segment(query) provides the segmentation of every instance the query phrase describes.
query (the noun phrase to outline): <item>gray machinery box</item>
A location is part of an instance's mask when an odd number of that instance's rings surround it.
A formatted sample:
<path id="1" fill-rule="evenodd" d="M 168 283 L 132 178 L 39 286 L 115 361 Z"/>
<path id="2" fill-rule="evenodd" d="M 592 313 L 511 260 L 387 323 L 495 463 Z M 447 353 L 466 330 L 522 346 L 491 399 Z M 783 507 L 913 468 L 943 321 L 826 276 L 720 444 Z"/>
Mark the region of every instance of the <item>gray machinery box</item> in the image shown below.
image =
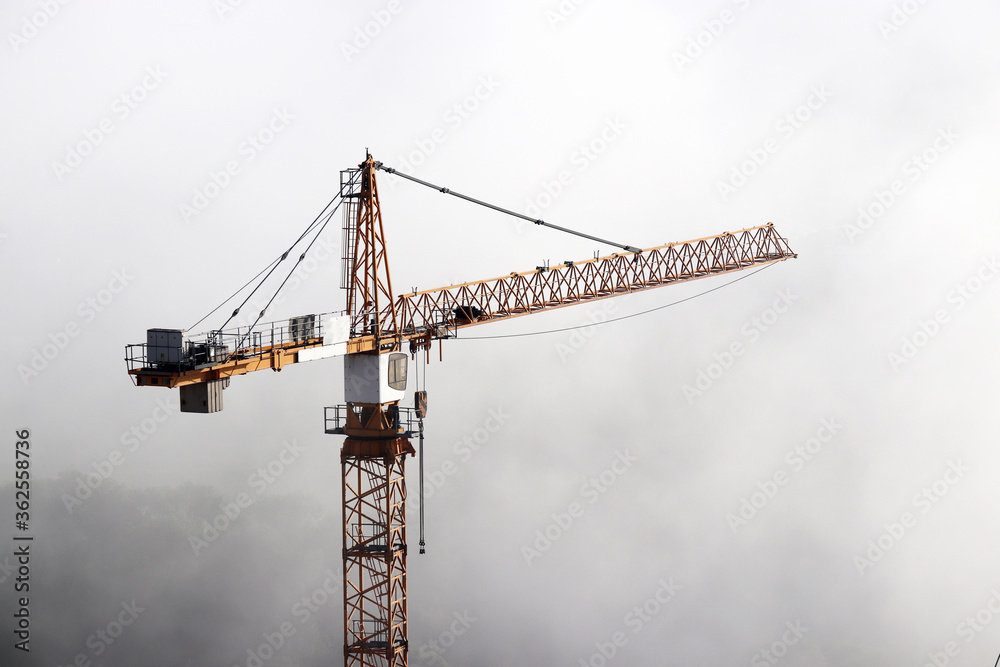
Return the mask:
<path id="1" fill-rule="evenodd" d="M 157 364 L 180 364 L 186 356 L 187 340 L 187 335 L 184 330 L 172 329 L 148 329 L 146 349 L 147 362 Z"/>
<path id="2" fill-rule="evenodd" d="M 316 315 L 306 315 L 304 316 L 292 317 L 289 321 L 289 334 L 291 339 L 296 342 L 300 342 L 310 339 L 315 338 L 316 319 Z"/>
<path id="3" fill-rule="evenodd" d="M 223 407 L 223 390 L 229 383 L 229 378 L 205 382 L 180 387 L 180 412 L 199 413 L 213 413 L 221 411 Z"/>

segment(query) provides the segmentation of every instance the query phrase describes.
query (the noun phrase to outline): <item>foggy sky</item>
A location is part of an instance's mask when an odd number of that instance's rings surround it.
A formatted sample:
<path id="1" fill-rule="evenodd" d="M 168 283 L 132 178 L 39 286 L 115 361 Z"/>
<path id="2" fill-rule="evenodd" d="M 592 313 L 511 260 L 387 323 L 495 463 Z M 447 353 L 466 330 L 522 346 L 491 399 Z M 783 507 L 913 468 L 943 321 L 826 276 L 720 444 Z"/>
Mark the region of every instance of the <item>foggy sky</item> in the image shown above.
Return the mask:
<path id="1" fill-rule="evenodd" d="M 742 272 L 462 331 L 427 367 L 427 554 L 409 556 L 409 621 L 412 665 L 866 665 L 990 665 L 1000 651 L 1000 577 L 996 572 L 997 315 L 1000 236 L 995 222 L 1000 12 L 993 3 L 850 2 L 827 6 L 786 2 L 518 2 L 485 6 L 476 3 L 30 2 L 2 6 L 0 271 L 3 277 L 3 545 L 0 549 L 4 665 L 67 665 L 81 654 L 94 665 L 243 665 L 285 622 L 294 630 L 264 665 L 335 665 L 342 651 L 340 585 L 340 438 L 323 434 L 323 408 L 343 401 L 342 361 L 325 360 L 233 379 L 220 415 L 179 414 L 177 391 L 132 387 L 122 360 L 125 344 L 144 342 L 147 327 L 188 328 L 280 254 L 337 192 L 341 170 L 372 157 L 432 183 L 617 242 L 649 247 L 773 222 L 799 256 L 707 294 Z M 378 173 L 394 291 L 427 289 L 615 251 L 532 225 Z M 32 653 L 11 648 L 14 443 L 16 429 L 32 431 Z M 339 215 L 264 319 L 341 310 Z M 204 530 L 241 497 L 250 502 L 210 541 Z M 110 645 L 93 638 L 122 615 L 133 620 Z M 231 305 L 199 325 L 198 332 L 221 325 Z M 416 511 L 410 506 L 410 546 L 416 541 Z M 406 474 L 415 494 L 416 464 Z"/>

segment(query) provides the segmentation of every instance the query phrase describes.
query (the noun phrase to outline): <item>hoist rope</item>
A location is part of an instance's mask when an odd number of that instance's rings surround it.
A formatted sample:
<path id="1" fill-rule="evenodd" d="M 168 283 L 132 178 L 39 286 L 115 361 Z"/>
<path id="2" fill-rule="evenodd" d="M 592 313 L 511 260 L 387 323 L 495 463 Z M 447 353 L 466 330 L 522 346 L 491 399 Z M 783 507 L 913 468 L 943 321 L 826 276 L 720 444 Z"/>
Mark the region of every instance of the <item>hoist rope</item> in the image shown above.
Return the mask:
<path id="1" fill-rule="evenodd" d="M 262 308 L 255 321 L 250 325 L 245 334 L 244 334 L 236 345 L 231 355 L 236 353 L 242 346 L 244 341 L 249 337 L 253 329 L 260 321 L 269 307 L 277 297 L 280 291 L 288 281 L 301 262 L 305 259 L 306 255 L 316 241 L 322 233 L 327 225 L 344 200 L 341 196 L 335 207 L 333 207 L 325 217 L 322 224 L 316 234 L 305 249 L 300 255 L 294 265 L 268 301 L 266 305 Z M 240 311 L 237 309 L 230 318 L 230 320 Z M 309 229 L 313 228 L 317 222 L 315 220 Z M 287 258 L 287 250 L 286 252 L 281 259 Z M 329 203 L 326 207 L 329 208 Z"/>
<path id="2" fill-rule="evenodd" d="M 424 428 L 422 417 L 419 421 L 419 491 L 419 553 L 423 554 L 426 552 L 425 531 L 425 504 L 424 481 Z"/>
<path id="3" fill-rule="evenodd" d="M 268 273 L 247 296 L 218 330 L 224 329 L 275 271 L 277 267 L 304 238 L 314 229 L 321 219 L 325 218 L 324 227 L 343 200 L 344 188 L 354 186 L 356 178 L 360 176 L 360 170 L 340 190 L 283 254 L 274 260 L 235 292 L 191 326 L 188 330 L 192 330 L 202 322 L 228 303 L 266 272 Z M 341 200 L 328 215 L 327 212 L 337 199 Z M 269 306 L 277 294 L 277 291 L 268 303 Z"/>
<path id="4" fill-rule="evenodd" d="M 230 296 L 208 313 L 187 329 L 192 330 L 200 324 L 204 320 L 211 316 L 245 289 L 249 285 L 259 277 L 266 271 L 282 260 L 280 256 L 267 266 Z"/>

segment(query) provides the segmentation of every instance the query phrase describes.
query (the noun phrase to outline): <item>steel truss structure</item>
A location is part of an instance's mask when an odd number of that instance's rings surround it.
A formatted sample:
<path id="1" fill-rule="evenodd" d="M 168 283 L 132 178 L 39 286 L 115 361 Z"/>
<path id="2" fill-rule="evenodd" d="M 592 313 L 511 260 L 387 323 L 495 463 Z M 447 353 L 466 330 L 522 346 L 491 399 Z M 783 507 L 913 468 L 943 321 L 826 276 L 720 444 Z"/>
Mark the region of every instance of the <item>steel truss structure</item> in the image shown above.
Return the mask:
<path id="1" fill-rule="evenodd" d="M 390 313 L 387 309 L 384 316 L 396 316 L 404 337 L 439 322 L 442 313 L 446 313 L 458 327 L 504 319 L 594 300 L 730 272 L 783 260 L 794 256 L 785 239 L 780 236 L 771 224 L 681 243 L 674 243 L 648 249 L 638 253 L 620 253 L 588 260 L 566 263 L 502 277 L 431 290 L 400 295 Z"/>
<path id="2" fill-rule="evenodd" d="M 347 291 L 347 311 L 351 316 L 351 337 L 367 333 L 374 336 L 376 340 L 394 335 L 396 331 L 395 305 L 386 253 L 385 238 L 376 182 L 374 161 L 369 155 L 360 167 L 361 173 L 359 189 L 342 194 L 349 205 L 344 210 L 343 263 L 342 285 Z M 342 183 L 356 183 L 357 179 L 352 178 L 354 170 L 348 170 L 342 174 Z"/>
<path id="3" fill-rule="evenodd" d="M 348 435 L 341 450 L 343 506 L 344 625 L 344 657 L 347 667 L 406 667 L 408 660 L 406 565 L 407 560 L 405 458 L 415 453 L 407 438 L 395 404 L 371 405 L 348 404 L 345 425 L 327 429 L 328 433 Z"/>

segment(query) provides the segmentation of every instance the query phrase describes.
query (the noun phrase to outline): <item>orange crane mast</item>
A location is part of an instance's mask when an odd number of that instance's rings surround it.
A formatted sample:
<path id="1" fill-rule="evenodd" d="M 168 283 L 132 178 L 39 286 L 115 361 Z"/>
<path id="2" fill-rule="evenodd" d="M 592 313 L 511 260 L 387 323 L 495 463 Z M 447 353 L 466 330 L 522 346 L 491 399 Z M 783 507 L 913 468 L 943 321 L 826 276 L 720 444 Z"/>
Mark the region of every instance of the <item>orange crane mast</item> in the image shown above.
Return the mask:
<path id="1" fill-rule="evenodd" d="M 148 329 L 146 344 L 126 346 L 128 372 L 138 386 L 180 387 L 181 411 L 210 413 L 222 410 L 222 393 L 232 377 L 263 369 L 281 370 L 285 365 L 344 355 L 345 404 L 325 408 L 325 433 L 347 436 L 342 446 L 344 662 L 348 667 L 406 667 L 408 659 L 406 564 L 407 560 L 405 458 L 416 453 L 409 439 L 419 433 L 422 442 L 427 393 L 415 392 L 415 408 L 399 407 L 407 386 L 407 361 L 419 351 L 429 355 L 432 342 L 456 336 L 459 329 L 778 262 L 796 256 L 771 224 L 641 250 L 624 245 L 625 252 L 431 290 L 395 295 L 392 289 L 375 171 L 398 173 L 367 156 L 362 165 L 342 172 L 340 200 L 344 207 L 342 288 L 347 290 L 347 311 L 295 317 L 285 322 L 214 331 L 194 337 L 179 329 Z M 480 202 L 440 187 L 439 191 Z"/>

